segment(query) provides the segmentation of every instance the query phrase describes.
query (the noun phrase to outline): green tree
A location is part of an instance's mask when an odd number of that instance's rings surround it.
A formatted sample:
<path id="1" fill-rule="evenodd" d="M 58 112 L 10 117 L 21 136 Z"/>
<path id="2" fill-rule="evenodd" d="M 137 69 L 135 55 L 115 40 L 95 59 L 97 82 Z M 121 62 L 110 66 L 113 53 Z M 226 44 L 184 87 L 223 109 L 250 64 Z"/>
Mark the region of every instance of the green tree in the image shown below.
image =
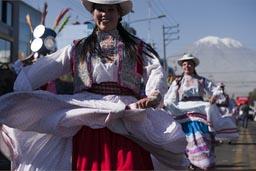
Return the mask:
<path id="1" fill-rule="evenodd" d="M 256 87 L 253 91 L 249 92 L 249 95 L 252 106 L 254 103 L 251 102 L 256 101 Z"/>

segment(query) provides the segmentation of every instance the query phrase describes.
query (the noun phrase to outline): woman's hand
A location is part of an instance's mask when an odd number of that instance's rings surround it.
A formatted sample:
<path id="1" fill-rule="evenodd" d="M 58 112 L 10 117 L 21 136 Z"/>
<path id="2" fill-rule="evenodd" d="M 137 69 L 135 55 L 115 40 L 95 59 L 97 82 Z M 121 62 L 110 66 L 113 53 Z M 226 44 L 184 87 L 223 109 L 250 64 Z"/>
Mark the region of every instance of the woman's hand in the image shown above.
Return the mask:
<path id="1" fill-rule="evenodd" d="M 216 101 L 217 96 L 215 95 L 211 96 L 211 98 L 209 100 L 210 104 L 214 104 Z"/>
<path id="2" fill-rule="evenodd" d="M 136 104 L 136 108 L 148 108 L 152 107 L 155 108 L 160 104 L 161 100 L 162 99 L 160 94 L 158 93 L 154 93 L 154 94 L 148 97 L 141 99 L 134 104 Z"/>

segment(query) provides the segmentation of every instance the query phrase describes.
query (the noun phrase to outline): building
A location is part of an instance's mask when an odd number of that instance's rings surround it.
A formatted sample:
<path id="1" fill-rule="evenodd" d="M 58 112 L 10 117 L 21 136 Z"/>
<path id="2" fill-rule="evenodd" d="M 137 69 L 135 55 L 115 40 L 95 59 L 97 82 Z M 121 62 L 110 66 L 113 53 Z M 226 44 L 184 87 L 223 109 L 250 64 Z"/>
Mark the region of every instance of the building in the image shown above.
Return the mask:
<path id="1" fill-rule="evenodd" d="M 17 60 L 20 55 L 27 56 L 31 53 L 30 48 L 30 41 L 32 38 L 32 34 L 26 20 L 26 15 L 29 14 L 33 25 L 35 26 L 39 24 L 41 20 L 41 12 L 33 8 L 20 0 L 0 0 L 0 93 L 1 94 L 2 87 L 1 86 L 6 85 L 2 81 L 11 78 L 12 74 L 9 75 L 10 72 L 8 72 L 9 68 L 9 64 L 13 63 Z M 0 151 L 0 170 L 10 170 L 10 161 L 6 159 L 4 155 Z M 10 84 L 6 87 L 10 88 Z"/>
<path id="2" fill-rule="evenodd" d="M 27 23 L 26 15 L 29 14 L 32 24 L 34 27 L 40 24 L 41 18 L 41 12 L 35 9 L 24 2 L 20 0 L 14 0 L 16 1 L 8 0 L 0 0 L 0 68 L 2 68 L 8 64 L 15 62 L 19 56 L 27 56 L 31 53 L 30 46 L 30 42 L 33 37 L 32 33 Z"/>

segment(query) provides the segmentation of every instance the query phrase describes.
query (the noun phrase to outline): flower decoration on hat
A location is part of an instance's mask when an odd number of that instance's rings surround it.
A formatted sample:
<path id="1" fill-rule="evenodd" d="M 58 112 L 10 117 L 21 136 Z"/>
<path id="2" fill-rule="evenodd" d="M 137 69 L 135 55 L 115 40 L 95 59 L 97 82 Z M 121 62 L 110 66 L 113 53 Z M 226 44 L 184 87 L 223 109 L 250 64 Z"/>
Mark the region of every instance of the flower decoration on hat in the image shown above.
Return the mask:
<path id="1" fill-rule="evenodd" d="M 60 13 L 55 20 L 55 21 L 52 28 L 49 28 L 45 26 L 45 22 L 47 14 L 47 9 L 48 5 L 45 1 L 44 6 L 44 7 L 42 11 L 41 23 L 33 29 L 29 14 L 27 14 L 26 19 L 34 39 L 32 40 L 31 44 L 31 48 L 32 52 L 36 54 L 45 56 L 46 55 L 54 52 L 57 50 L 56 41 L 55 39 L 58 33 L 60 33 L 68 22 L 71 16 L 70 15 L 65 18 L 64 18 L 70 9 L 70 8 L 63 9 Z"/>

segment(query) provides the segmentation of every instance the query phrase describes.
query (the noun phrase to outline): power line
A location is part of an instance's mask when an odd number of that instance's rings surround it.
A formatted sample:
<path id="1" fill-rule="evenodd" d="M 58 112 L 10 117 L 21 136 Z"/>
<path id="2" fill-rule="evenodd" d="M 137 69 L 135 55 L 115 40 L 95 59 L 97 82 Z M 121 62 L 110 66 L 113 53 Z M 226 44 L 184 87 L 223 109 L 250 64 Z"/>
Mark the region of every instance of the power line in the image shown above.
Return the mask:
<path id="1" fill-rule="evenodd" d="M 168 23 L 168 25 L 172 23 L 175 25 L 178 24 L 177 20 L 171 15 L 170 14 L 169 10 L 166 10 L 165 7 L 167 5 L 163 5 L 162 3 L 163 2 L 158 0 L 156 1 L 153 0 L 153 1 L 155 5 L 154 6 L 158 8 L 162 13 L 167 15 Z M 169 0 L 168 2 L 170 2 Z"/>
<path id="2" fill-rule="evenodd" d="M 81 1 L 73 0 L 69 1 L 71 0 L 62 0 L 62 2 L 60 2 L 66 4 L 67 7 L 71 7 L 72 12 L 76 14 L 77 15 L 73 17 L 82 16 L 83 18 L 83 20 L 89 20 L 91 19 L 89 15 L 90 14 L 86 12 L 86 11 L 80 2 Z"/>

